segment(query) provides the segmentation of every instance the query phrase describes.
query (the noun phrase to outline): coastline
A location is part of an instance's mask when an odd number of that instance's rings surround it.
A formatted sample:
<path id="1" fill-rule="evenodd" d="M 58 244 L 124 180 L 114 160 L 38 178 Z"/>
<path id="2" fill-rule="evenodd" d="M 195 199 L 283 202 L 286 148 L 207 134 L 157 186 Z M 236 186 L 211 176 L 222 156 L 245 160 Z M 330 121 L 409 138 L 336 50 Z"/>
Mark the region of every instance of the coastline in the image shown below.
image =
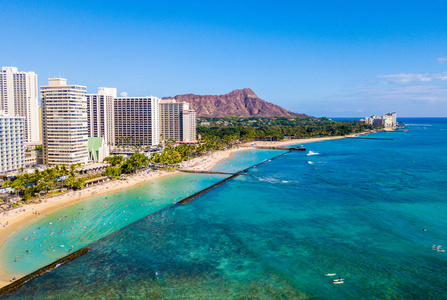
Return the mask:
<path id="1" fill-rule="evenodd" d="M 284 146 L 300 144 L 305 144 L 315 142 L 331 140 L 347 138 L 354 137 L 362 135 L 370 134 L 370 132 L 366 132 L 364 133 L 360 133 L 342 136 L 338 136 L 322 137 L 318 138 L 298 139 L 294 139 L 278 141 L 267 141 L 253 142 L 249 142 L 241 145 L 247 146 L 250 146 L 255 148 L 258 146 Z M 253 145 L 254 142 L 257 145 Z"/>
<path id="2" fill-rule="evenodd" d="M 181 171 L 159 171 L 148 173 L 142 173 L 131 176 L 124 180 L 113 180 L 78 191 L 66 193 L 61 195 L 46 198 L 44 202 L 37 204 L 29 204 L 12 210 L 13 214 L 1 218 L 0 233 L 0 253 L 3 246 L 7 240 L 23 227 L 34 221 L 39 217 L 78 202 L 87 200 L 102 194 L 127 189 L 148 181 L 179 173 Z M 297 139 L 272 142 L 265 141 L 265 142 L 251 142 L 244 143 L 235 148 L 220 151 L 216 151 L 204 156 L 192 159 L 182 163 L 179 168 L 200 171 L 210 171 L 217 163 L 229 158 L 232 154 L 236 152 L 257 149 L 257 146 L 284 146 L 296 144 L 304 144 L 314 142 L 346 138 L 365 134 L 369 133 L 363 133 L 350 135 L 304 139 Z M 4 273 L 0 260 L 0 287 L 7 286 L 10 282 L 11 274 Z M 6 222 L 10 223 L 4 228 L 3 226 Z M 33 214 L 34 210 L 41 214 Z M 27 211 L 16 213 L 24 209 Z"/>
<path id="3" fill-rule="evenodd" d="M 0 252 L 7 240 L 23 227 L 35 221 L 40 217 L 76 203 L 90 199 L 99 195 L 116 191 L 128 189 L 140 184 L 168 176 L 180 173 L 180 171 L 175 170 L 173 171 L 153 171 L 149 173 L 142 173 L 131 176 L 123 180 L 115 180 L 96 185 L 74 192 L 73 191 L 44 199 L 44 202 L 36 204 L 28 204 L 9 211 L 5 217 L 1 213 L 0 223 Z M 204 156 L 192 159 L 181 164 L 181 168 L 202 171 L 207 171 L 213 168 L 217 163 L 228 158 L 235 152 L 256 149 L 253 147 L 239 147 L 227 150 L 213 152 L 209 155 Z M 10 280 L 13 275 L 5 273 L 0 260 L 0 287 L 3 287 L 11 283 Z M 6 222 L 8 222 L 8 226 L 2 227 Z M 21 276 L 16 276 L 18 280 Z M 33 213 L 38 211 L 40 214 Z"/>

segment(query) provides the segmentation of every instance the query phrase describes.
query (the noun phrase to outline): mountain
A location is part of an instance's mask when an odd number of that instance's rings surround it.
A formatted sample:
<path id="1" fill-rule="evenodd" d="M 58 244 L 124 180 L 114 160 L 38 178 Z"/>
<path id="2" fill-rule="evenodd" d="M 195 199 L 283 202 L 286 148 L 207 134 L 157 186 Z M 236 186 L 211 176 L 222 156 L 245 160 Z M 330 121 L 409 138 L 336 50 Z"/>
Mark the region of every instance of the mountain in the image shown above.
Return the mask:
<path id="1" fill-rule="evenodd" d="M 178 95 L 173 98 L 179 101 L 182 101 L 190 103 L 191 107 L 196 111 L 198 116 L 209 117 L 218 117 L 233 116 L 244 117 L 257 116 L 264 117 L 287 116 L 298 116 L 305 117 L 306 115 L 292 112 L 274 104 L 261 99 L 249 88 L 235 90 L 227 94 L 221 95 L 200 95 L 190 94 Z M 162 99 L 168 99 L 172 97 L 165 97 Z"/>

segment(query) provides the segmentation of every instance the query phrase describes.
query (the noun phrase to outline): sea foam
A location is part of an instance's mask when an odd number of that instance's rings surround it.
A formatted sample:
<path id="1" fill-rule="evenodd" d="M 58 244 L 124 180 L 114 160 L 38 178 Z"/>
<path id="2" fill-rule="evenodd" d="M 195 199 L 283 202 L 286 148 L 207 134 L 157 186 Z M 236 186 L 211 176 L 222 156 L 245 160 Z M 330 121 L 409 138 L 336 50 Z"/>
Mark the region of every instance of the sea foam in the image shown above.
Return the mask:
<path id="1" fill-rule="evenodd" d="M 306 155 L 309 156 L 318 155 L 321 154 L 316 152 L 310 151 L 308 151 L 310 152 Z"/>

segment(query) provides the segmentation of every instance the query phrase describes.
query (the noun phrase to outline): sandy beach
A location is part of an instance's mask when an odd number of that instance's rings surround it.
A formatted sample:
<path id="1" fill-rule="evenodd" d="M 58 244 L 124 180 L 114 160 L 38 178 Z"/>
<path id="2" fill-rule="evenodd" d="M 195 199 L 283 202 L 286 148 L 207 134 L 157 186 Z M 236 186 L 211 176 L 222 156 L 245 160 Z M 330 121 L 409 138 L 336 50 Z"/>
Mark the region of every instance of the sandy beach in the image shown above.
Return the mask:
<path id="1" fill-rule="evenodd" d="M 298 139 L 294 139 L 278 141 L 266 141 L 250 142 L 242 144 L 244 146 L 258 147 L 261 146 L 283 146 L 296 145 L 309 143 L 329 140 L 340 139 L 359 136 L 360 135 L 369 134 L 369 132 L 367 133 L 355 134 L 343 136 L 322 137 L 320 138 Z"/>
<path id="2" fill-rule="evenodd" d="M 179 173 L 180 172 L 176 171 L 153 171 L 148 174 L 145 172 L 130 176 L 124 180 L 115 180 L 96 185 L 74 192 L 73 191 L 55 196 L 42 199 L 43 203 L 33 204 L 28 204 L 0 214 L 0 247 L 13 235 L 24 226 L 34 221 L 38 218 L 54 211 L 81 201 L 86 201 L 91 198 L 102 194 L 120 190 L 124 190 L 148 181 Z M 207 171 L 213 168 L 219 162 L 230 157 L 235 152 L 253 149 L 253 147 L 240 147 L 222 151 L 217 151 L 205 156 L 192 159 L 181 164 L 179 168 L 201 171 Z M 11 275 L 4 273 L 0 264 L 0 288 L 10 283 Z"/>
<path id="3" fill-rule="evenodd" d="M 85 201 L 92 197 L 115 191 L 127 189 L 134 186 L 148 181 L 178 173 L 180 171 L 157 171 L 148 173 L 145 172 L 129 176 L 124 180 L 115 180 L 96 185 L 74 192 L 73 191 L 51 197 L 45 198 L 42 203 L 36 204 L 29 204 L 6 212 L 2 212 L 0 216 L 0 248 L 8 239 L 24 226 L 40 217 L 54 211 L 81 201 Z M 228 158 L 235 152 L 256 149 L 256 146 L 283 146 L 300 144 L 358 136 L 356 135 L 349 136 L 342 136 L 318 138 L 306 139 L 297 139 L 272 142 L 255 142 L 256 145 L 252 142 L 241 144 L 239 147 L 222 151 L 215 151 L 208 155 L 192 159 L 182 163 L 179 168 L 200 171 L 209 171 L 219 162 Z M 0 288 L 10 283 L 10 275 L 3 272 L 0 264 Z"/>

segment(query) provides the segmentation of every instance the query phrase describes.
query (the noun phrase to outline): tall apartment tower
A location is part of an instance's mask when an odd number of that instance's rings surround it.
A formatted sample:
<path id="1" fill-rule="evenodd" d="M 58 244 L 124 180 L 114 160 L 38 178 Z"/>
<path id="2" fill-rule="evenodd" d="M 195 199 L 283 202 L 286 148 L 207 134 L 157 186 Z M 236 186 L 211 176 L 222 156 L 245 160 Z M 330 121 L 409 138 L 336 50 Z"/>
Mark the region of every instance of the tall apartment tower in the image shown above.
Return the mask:
<path id="1" fill-rule="evenodd" d="M 18 116 L 10 116 L 3 111 L 0 111 L 0 174 L 5 174 L 9 172 L 18 170 L 24 166 L 25 153 L 24 148 L 24 126 L 25 118 Z"/>
<path id="2" fill-rule="evenodd" d="M 87 110 L 86 87 L 77 85 L 67 85 L 67 80 L 62 78 L 50 78 L 48 81 L 48 86 L 41 86 L 42 112 L 43 142 L 43 163 L 48 165 L 73 164 L 79 163 L 83 164 L 88 162 L 88 139 L 87 116 Z"/>
<path id="3" fill-rule="evenodd" d="M 115 134 L 116 144 L 127 145 L 141 145 L 143 146 L 158 145 L 160 133 L 159 132 L 159 99 L 150 95 L 149 97 L 119 97 L 115 98 Z"/>
<path id="4" fill-rule="evenodd" d="M 196 142 L 196 112 L 188 107 L 187 109 L 183 110 L 183 131 L 183 141 L 186 142 Z"/>
<path id="5" fill-rule="evenodd" d="M 194 142 L 195 140 L 196 123 L 195 111 L 190 108 L 188 102 L 179 102 L 175 99 L 164 99 L 159 101 L 160 109 L 160 140 L 165 141 L 171 139 L 178 142 Z M 193 127 L 191 126 L 192 118 L 194 123 Z M 190 133 L 193 129 L 194 134 Z"/>
<path id="6" fill-rule="evenodd" d="M 107 145 L 115 145 L 115 121 L 114 100 L 117 96 L 117 92 L 116 88 L 110 88 L 100 87 L 97 94 L 87 94 L 87 105 L 88 137 L 103 137 Z"/>
<path id="7" fill-rule="evenodd" d="M 2 67 L 0 74 L 0 110 L 2 110 L 10 116 L 20 116 L 24 117 L 24 134 L 25 142 L 34 142 L 39 141 L 39 128 L 38 105 L 38 92 L 37 75 L 33 72 L 19 72 L 17 68 L 13 67 Z"/>

